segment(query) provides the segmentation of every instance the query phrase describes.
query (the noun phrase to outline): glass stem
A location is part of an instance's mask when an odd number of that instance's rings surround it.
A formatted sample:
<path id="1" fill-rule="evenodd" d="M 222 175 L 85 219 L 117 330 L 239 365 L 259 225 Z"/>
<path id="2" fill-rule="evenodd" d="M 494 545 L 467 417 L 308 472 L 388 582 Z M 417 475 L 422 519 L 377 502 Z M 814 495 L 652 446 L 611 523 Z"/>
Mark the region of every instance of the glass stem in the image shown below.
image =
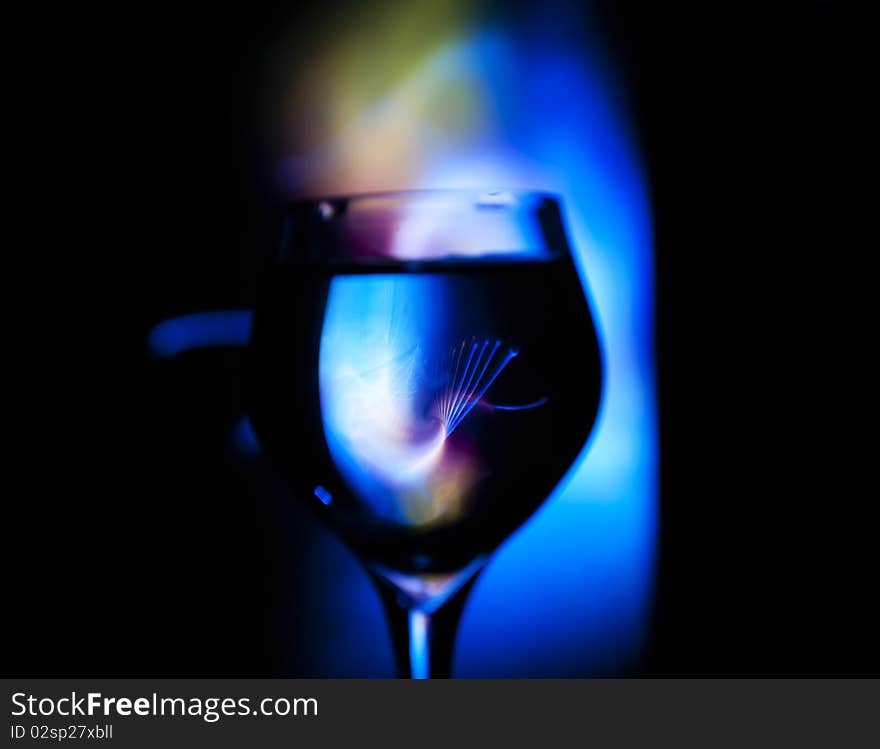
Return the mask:
<path id="1" fill-rule="evenodd" d="M 469 593 L 478 575 L 474 575 L 451 596 L 436 607 L 431 606 L 430 602 L 419 604 L 410 603 L 398 590 L 381 579 L 377 579 L 378 585 L 388 621 L 398 676 L 402 678 L 422 679 L 433 678 L 451 678 L 455 639 L 459 622 Z"/>

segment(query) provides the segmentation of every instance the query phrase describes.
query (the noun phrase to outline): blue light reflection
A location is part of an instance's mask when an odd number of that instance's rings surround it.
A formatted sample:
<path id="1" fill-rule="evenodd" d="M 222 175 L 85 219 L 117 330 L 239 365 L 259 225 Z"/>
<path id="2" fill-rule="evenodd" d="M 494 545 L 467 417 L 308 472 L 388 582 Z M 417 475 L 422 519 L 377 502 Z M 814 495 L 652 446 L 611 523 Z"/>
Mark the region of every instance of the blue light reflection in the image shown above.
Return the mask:
<path id="1" fill-rule="evenodd" d="M 200 312 L 170 319 L 153 327 L 148 336 L 148 345 L 152 354 L 158 357 L 172 357 L 190 350 L 209 347 L 245 346 L 249 339 L 252 322 L 252 312 L 248 310 L 219 310 Z"/>

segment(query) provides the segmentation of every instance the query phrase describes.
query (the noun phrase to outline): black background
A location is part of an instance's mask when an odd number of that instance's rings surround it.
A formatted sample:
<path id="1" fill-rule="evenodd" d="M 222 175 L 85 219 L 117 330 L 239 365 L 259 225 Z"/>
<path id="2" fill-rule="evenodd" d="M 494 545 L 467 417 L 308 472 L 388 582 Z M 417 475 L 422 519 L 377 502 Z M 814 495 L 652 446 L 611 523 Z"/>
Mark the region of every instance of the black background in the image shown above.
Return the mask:
<path id="1" fill-rule="evenodd" d="M 309 669 L 305 655 L 279 656 L 279 633 L 270 626 L 286 600 L 304 600 L 296 550 L 315 532 L 306 516 L 288 503 L 259 500 L 251 476 L 218 470 L 228 448 L 220 437 L 237 412 L 237 356 L 214 353 L 211 368 L 193 354 L 169 374 L 146 356 L 143 343 L 150 326 L 164 317 L 205 308 L 250 303 L 255 258 L 275 240 L 275 196 L 267 191 L 253 107 L 253 57 L 280 18 L 298 17 L 303 30 L 326 14 L 345 14 L 347 3 L 290 6 L 253 2 L 240 7 L 149 4 L 67 18 L 53 14 L 22 27 L 20 136 L 9 143 L 26 168 L 16 184 L 24 227 L 8 251 L 35 281 L 15 306 L 8 346 L 24 387 L 9 388 L 10 411 L 24 413 L 7 434 L 15 446 L 7 489 L 5 621 L 13 631 L 3 669 L 11 675 L 194 676 L 295 676 Z M 601 5 L 601 15 L 631 84 L 653 196 L 657 266 L 662 488 L 661 558 L 653 642 L 644 667 L 647 674 L 854 674 L 880 671 L 876 631 L 876 490 L 858 473 L 870 464 L 868 398 L 859 382 L 855 351 L 870 345 L 855 332 L 860 299 L 852 283 L 862 242 L 847 236 L 849 206 L 843 206 L 852 133 L 845 87 L 849 50 L 834 3 L 808 3 L 755 7 L 626 2 Z M 10 270 L 5 286 L 13 299 L 21 276 Z M 284 637 L 297 638 L 295 616 Z"/>

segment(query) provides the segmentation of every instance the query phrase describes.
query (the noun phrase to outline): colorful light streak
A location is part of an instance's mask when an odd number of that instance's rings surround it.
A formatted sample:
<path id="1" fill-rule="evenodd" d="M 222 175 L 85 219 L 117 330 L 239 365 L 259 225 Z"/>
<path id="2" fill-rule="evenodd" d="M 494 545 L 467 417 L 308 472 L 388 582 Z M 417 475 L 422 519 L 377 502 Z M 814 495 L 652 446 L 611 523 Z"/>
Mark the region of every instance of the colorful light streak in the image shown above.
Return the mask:
<path id="1" fill-rule="evenodd" d="M 442 337 L 443 321 L 442 301 L 448 293 L 443 278 L 423 276 L 367 275 L 335 277 L 331 283 L 325 314 L 319 362 L 320 397 L 324 432 L 330 452 L 354 494 L 369 503 L 376 514 L 401 523 L 423 526 L 437 522 L 452 522 L 466 508 L 469 491 L 480 469 L 479 458 L 472 450 L 457 449 L 449 440 L 459 425 L 470 414 L 518 352 L 490 339 L 461 341 L 443 357 Z"/>

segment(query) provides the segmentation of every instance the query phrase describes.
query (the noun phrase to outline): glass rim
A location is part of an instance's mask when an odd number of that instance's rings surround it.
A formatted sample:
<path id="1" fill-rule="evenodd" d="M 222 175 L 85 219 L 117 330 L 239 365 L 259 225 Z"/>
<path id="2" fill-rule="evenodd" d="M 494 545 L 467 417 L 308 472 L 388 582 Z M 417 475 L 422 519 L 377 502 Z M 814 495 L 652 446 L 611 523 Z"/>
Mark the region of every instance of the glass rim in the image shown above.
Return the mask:
<path id="1" fill-rule="evenodd" d="M 380 191 L 300 198 L 289 203 L 283 213 L 284 225 L 276 262 L 291 265 L 326 265 L 353 264 L 364 267 L 405 262 L 421 264 L 495 262 L 546 259 L 570 252 L 559 196 L 549 191 L 492 189 L 424 189 Z"/>
<path id="2" fill-rule="evenodd" d="M 286 202 L 288 207 L 311 205 L 319 205 L 323 202 L 333 203 L 372 200 L 402 200 L 435 197 L 465 198 L 472 197 L 485 199 L 487 205 L 507 205 L 503 199 L 544 199 L 562 203 L 559 193 L 543 189 L 494 187 L 490 188 L 413 188 L 330 193 L 297 197 Z M 511 205 L 517 204 L 511 201 Z"/>

